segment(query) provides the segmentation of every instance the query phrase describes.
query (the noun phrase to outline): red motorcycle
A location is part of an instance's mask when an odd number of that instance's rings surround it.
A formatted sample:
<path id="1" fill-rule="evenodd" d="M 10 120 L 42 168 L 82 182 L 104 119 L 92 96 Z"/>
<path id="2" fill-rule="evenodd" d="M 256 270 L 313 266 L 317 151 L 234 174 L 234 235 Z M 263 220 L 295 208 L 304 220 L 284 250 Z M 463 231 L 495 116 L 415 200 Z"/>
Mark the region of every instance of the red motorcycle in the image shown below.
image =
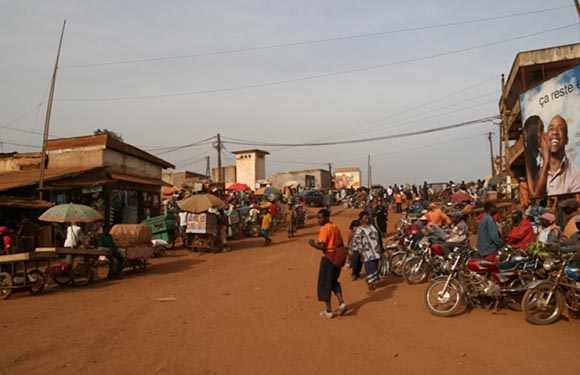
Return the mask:
<path id="1" fill-rule="evenodd" d="M 459 312 L 463 305 L 472 306 L 477 302 L 481 303 L 484 299 L 490 299 L 495 302 L 494 311 L 497 311 L 500 302 L 504 301 L 510 309 L 520 311 L 522 298 L 528 284 L 536 278 L 535 270 L 539 267 L 537 259 L 530 258 L 522 251 L 509 248 L 499 257 L 504 262 L 496 263 L 480 258 L 473 258 L 474 254 L 473 250 L 466 248 L 464 250 L 450 254 L 454 260 L 449 275 L 437 277 L 433 279 L 425 294 L 426 307 L 435 315 L 445 317 L 454 315 Z"/>

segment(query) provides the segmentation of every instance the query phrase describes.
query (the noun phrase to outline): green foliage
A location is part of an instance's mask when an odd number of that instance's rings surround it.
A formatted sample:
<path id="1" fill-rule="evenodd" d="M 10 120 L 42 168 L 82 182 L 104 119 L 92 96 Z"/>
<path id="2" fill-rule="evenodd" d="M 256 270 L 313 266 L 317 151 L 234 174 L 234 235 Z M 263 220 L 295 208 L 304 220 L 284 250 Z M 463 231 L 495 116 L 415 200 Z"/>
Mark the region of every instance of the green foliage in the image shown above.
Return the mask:
<path id="1" fill-rule="evenodd" d="M 94 135 L 107 135 L 111 137 L 120 141 L 123 141 L 123 139 L 122 135 L 111 130 L 105 128 L 103 129 L 98 129 L 94 131 Z"/>

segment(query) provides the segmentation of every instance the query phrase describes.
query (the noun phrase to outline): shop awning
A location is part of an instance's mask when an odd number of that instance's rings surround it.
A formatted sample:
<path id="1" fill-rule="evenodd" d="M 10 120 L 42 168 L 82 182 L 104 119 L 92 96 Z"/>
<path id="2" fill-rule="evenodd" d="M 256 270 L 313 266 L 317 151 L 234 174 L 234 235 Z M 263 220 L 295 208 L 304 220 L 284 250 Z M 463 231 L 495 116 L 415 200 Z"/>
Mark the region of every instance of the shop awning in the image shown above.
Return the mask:
<path id="1" fill-rule="evenodd" d="M 114 173 L 108 173 L 111 179 L 121 181 L 130 182 L 134 183 L 147 185 L 166 186 L 170 186 L 172 185 L 160 179 L 149 178 L 124 174 Z"/>
<path id="2" fill-rule="evenodd" d="M 0 191 L 6 191 L 17 188 L 38 185 L 40 180 L 40 171 L 37 169 L 26 170 L 12 171 L 0 174 Z M 45 174 L 45 181 L 46 183 L 57 180 L 70 177 L 74 177 L 82 174 L 100 169 L 103 167 L 93 167 L 89 168 L 85 167 L 83 168 L 64 168 L 46 169 Z"/>
<path id="3" fill-rule="evenodd" d="M 4 196 L 0 196 L 0 207 L 20 208 L 25 209 L 46 209 L 54 206 L 54 203 L 42 200 L 22 197 Z"/>

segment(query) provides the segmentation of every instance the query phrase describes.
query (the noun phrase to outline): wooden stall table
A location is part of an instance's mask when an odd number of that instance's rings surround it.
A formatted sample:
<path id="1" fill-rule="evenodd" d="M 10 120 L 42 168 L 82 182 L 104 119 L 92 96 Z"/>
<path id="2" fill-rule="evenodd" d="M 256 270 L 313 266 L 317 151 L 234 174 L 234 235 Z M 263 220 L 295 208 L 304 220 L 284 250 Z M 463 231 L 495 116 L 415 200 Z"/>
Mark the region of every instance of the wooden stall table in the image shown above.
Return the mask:
<path id="1" fill-rule="evenodd" d="M 63 257 L 68 256 L 72 257 L 72 267 L 65 261 L 58 262 L 49 268 L 49 273 L 53 281 L 59 285 L 66 285 L 72 282 L 76 286 L 82 286 L 86 285 L 90 282 L 97 276 L 98 264 L 98 258 L 101 256 L 111 256 L 111 250 L 88 249 L 78 248 L 48 247 L 36 248 L 37 253 L 52 254 L 56 257 Z M 75 259 L 80 258 L 80 262 L 75 265 Z"/>
<path id="2" fill-rule="evenodd" d="M 32 295 L 42 293 L 46 284 L 46 275 L 44 270 L 48 268 L 50 262 L 56 258 L 56 254 L 46 253 L 31 252 L 27 253 L 23 253 L 0 256 L 0 299 L 7 299 L 16 290 L 28 290 Z"/>

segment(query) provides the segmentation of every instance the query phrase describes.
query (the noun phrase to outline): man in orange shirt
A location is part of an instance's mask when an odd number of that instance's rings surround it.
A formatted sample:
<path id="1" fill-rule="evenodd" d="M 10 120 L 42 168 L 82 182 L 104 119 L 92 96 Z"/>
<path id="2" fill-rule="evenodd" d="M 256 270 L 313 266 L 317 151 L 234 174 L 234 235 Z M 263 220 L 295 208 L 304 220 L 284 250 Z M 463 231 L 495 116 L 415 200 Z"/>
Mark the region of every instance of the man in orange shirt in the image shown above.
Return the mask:
<path id="1" fill-rule="evenodd" d="M 451 221 L 449 217 L 439 209 L 438 209 L 434 203 L 431 203 L 429 206 L 430 211 L 428 216 L 429 220 L 428 225 L 430 225 L 434 224 L 440 227 L 444 225 L 450 225 Z"/>
<path id="2" fill-rule="evenodd" d="M 320 313 L 320 316 L 326 318 L 334 318 L 331 305 L 331 293 L 334 293 L 338 299 L 339 305 L 336 313 L 340 315 L 344 314 L 347 307 L 343 299 L 341 286 L 338 280 L 342 268 L 336 266 L 324 255 L 328 252 L 332 252 L 338 247 L 343 245 L 340 229 L 335 223 L 330 222 L 330 212 L 326 209 L 320 209 L 317 215 L 318 224 L 321 226 L 319 234 L 318 241 L 309 240 L 309 244 L 316 249 L 322 251 L 322 255 L 319 268 L 318 287 L 318 300 L 325 302 L 326 309 Z"/>

